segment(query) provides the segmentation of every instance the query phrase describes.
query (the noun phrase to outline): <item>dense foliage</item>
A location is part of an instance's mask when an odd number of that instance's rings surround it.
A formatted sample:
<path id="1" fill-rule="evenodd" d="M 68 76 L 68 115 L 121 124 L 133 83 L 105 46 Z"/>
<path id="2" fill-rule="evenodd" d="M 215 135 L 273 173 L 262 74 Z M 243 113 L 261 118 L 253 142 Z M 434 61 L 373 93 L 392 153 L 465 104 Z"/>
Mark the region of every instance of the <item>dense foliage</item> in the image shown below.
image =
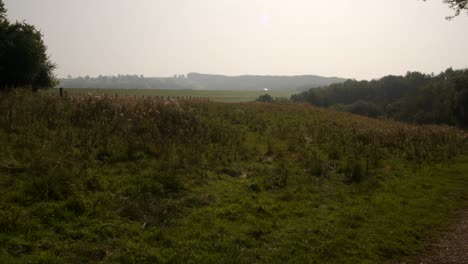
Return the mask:
<path id="1" fill-rule="evenodd" d="M 51 63 L 46 53 L 46 47 L 42 39 L 41 33 L 32 25 L 22 22 L 10 23 L 6 16 L 6 11 L 2 0 L 0 0 L 0 90 L 8 90 L 19 87 L 30 87 L 34 90 L 53 86 L 55 83 L 53 72 L 55 65 Z"/>
<path id="2" fill-rule="evenodd" d="M 443 3 L 448 4 L 451 9 L 455 10 L 455 14 L 451 16 L 448 16 L 447 19 L 449 19 L 449 20 L 461 14 L 463 10 L 468 12 L 468 0 L 443 0 Z M 423 0 L 425 1 L 427 0 Z"/>
<path id="3" fill-rule="evenodd" d="M 341 84 L 333 84 L 327 87 L 311 90 L 292 96 L 292 100 L 300 102 L 306 102 L 323 107 L 332 107 L 341 110 L 374 117 L 381 116 L 409 122 L 457 125 L 464 127 L 468 126 L 468 70 L 455 70 L 449 69 L 436 76 L 422 74 L 418 72 L 410 72 L 405 76 L 387 76 L 378 80 L 362 81 L 349 80 Z"/>
<path id="4" fill-rule="evenodd" d="M 467 135 L 463 131 L 443 126 L 416 126 L 325 110 L 306 105 L 253 103 L 235 104 L 183 101 L 160 101 L 153 98 L 101 96 L 70 96 L 61 98 L 44 93 L 34 96 L 23 93 L 0 94 L 0 244 L 0 259 L 5 263 L 328 263 L 378 263 L 417 252 L 424 244 L 421 240 L 433 226 L 442 223 L 466 193 L 468 166 L 463 154 L 467 149 Z"/>
<path id="5" fill-rule="evenodd" d="M 258 102 L 273 102 L 274 100 L 274 99 L 271 95 L 267 94 L 263 94 L 265 95 L 261 95 L 255 100 Z"/>

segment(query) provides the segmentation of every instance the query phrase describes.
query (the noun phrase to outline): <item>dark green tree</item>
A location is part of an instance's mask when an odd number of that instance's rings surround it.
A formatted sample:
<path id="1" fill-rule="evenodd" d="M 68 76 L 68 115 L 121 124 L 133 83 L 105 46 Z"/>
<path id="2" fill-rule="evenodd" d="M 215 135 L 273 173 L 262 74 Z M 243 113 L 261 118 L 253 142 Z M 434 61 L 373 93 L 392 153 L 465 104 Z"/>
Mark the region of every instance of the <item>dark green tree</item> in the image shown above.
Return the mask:
<path id="1" fill-rule="evenodd" d="M 22 22 L 10 23 L 6 17 L 6 10 L 2 0 L 0 0 L 0 89 L 5 90 L 9 90 L 13 88 L 24 87 L 29 87 L 36 91 L 40 88 L 52 87 L 55 83 L 53 72 L 56 66 L 49 59 L 47 55 L 47 49 L 43 41 L 41 33 L 32 25 Z"/>
<path id="2" fill-rule="evenodd" d="M 454 16 L 458 16 L 463 11 L 467 11 L 468 9 L 468 0 L 444 0 L 444 3 L 448 4 L 451 8 L 455 10 L 455 15 L 448 18 L 453 18 Z"/>
<path id="3" fill-rule="evenodd" d="M 273 100 L 274 100 L 272 96 L 268 94 L 265 94 L 260 96 L 255 100 L 258 102 L 273 102 Z"/>
<path id="4" fill-rule="evenodd" d="M 6 20 L 6 11 L 7 11 L 2 0 L 0 0 L 0 21 L 2 20 Z"/>
<path id="5" fill-rule="evenodd" d="M 5 75 L 4 73 L 6 69 L 6 66 L 4 62 L 4 58 L 6 53 L 6 49 L 8 44 L 7 37 L 7 32 L 9 25 L 6 16 L 6 10 L 4 6 L 4 4 L 2 0 L 0 0 L 0 90 L 3 88 L 5 80 L 4 81 Z"/>
<path id="6" fill-rule="evenodd" d="M 454 82 L 455 90 L 454 101 L 454 112 L 460 126 L 468 127 L 468 70 L 466 70 L 456 78 Z"/>
<path id="7" fill-rule="evenodd" d="M 455 14 L 451 16 L 445 17 L 449 20 L 455 17 L 460 15 L 462 11 L 468 11 L 468 0 L 443 0 L 443 3 L 448 4 L 451 9 L 455 10 Z M 423 0 L 425 1 L 427 0 Z"/>
<path id="8" fill-rule="evenodd" d="M 409 122 L 447 124 L 468 127 L 468 69 L 454 70 L 450 68 L 438 75 L 427 75 L 417 72 L 409 72 L 404 76 L 387 76 L 377 80 L 367 81 L 361 81 L 349 80 L 343 83 L 335 84 L 325 87 L 312 89 L 292 96 L 292 101 L 301 102 L 306 102 L 323 107 L 332 107 L 338 110 L 375 117 L 380 116 L 387 117 Z"/>

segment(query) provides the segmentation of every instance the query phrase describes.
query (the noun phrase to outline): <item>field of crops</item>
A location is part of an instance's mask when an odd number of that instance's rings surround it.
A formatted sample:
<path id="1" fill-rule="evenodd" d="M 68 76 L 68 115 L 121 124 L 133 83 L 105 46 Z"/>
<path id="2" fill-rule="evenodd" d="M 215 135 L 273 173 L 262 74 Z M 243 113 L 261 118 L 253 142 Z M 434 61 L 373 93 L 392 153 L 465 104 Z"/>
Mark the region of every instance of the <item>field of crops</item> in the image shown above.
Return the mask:
<path id="1" fill-rule="evenodd" d="M 270 94 L 273 98 L 288 98 L 294 93 L 290 92 L 268 91 L 232 91 L 210 90 L 163 90 L 141 89 L 65 89 L 65 91 L 71 95 L 75 95 L 79 94 L 83 95 L 88 94 L 93 94 L 97 95 L 102 94 L 115 96 L 116 94 L 122 96 L 153 97 L 157 96 L 167 98 L 188 98 L 186 97 L 195 98 L 207 98 L 212 101 L 223 102 L 245 102 L 254 101 L 257 97 L 266 93 Z M 46 93 L 56 94 L 60 93 L 58 89 L 52 89 Z"/>
<path id="2" fill-rule="evenodd" d="M 419 253 L 426 244 L 425 237 L 444 222 L 468 197 L 468 138 L 466 132 L 446 126 L 418 126 L 321 109 L 299 104 L 259 103 L 224 103 L 201 101 L 163 101 L 148 97 L 80 95 L 63 97 L 47 94 L 34 95 L 21 92 L 13 94 L 0 94 L 0 248 L 0 259 L 5 263 L 380 263 Z"/>

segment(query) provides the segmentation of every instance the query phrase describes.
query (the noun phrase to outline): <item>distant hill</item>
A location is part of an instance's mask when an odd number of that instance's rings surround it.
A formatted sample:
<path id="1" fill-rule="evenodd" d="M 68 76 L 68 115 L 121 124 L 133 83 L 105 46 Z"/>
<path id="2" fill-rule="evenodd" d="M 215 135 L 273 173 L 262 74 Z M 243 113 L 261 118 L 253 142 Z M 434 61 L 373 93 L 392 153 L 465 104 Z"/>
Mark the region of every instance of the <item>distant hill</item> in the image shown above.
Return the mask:
<path id="1" fill-rule="evenodd" d="M 185 75 L 177 75 L 173 77 L 153 78 L 148 78 L 136 75 L 121 75 L 115 76 L 83 77 L 60 79 L 60 86 L 66 88 L 93 88 L 114 89 L 118 88 L 137 89 L 179 89 L 202 90 L 245 90 L 250 91 L 267 89 L 273 91 L 301 91 L 317 87 L 329 85 L 335 83 L 342 83 L 347 79 L 332 77 L 324 77 L 313 75 L 289 76 L 262 76 L 254 75 L 232 76 L 192 73 Z"/>
<path id="2" fill-rule="evenodd" d="M 313 75 L 287 76 L 266 76 L 254 75 L 232 76 L 215 75 L 195 73 L 189 73 L 187 76 L 187 80 L 198 84 L 205 89 L 210 90 L 260 90 L 265 88 L 276 91 L 287 90 L 293 90 L 298 91 L 305 87 L 312 88 L 328 85 L 335 83 L 342 83 L 347 79 L 332 77 L 325 77 Z"/>

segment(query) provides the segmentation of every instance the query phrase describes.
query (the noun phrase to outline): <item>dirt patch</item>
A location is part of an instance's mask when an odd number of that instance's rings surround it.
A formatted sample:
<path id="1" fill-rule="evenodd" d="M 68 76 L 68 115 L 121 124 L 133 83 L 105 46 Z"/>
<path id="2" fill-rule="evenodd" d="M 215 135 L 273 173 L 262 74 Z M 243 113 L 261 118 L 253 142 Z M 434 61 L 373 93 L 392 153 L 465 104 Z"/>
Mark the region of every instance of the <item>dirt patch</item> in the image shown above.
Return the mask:
<path id="1" fill-rule="evenodd" d="M 434 239 L 431 245 L 428 249 L 425 255 L 400 262 L 398 263 L 405 264 L 461 264 L 468 263 L 468 208 L 466 208 L 457 215 L 459 220 L 453 225 L 437 239 Z"/>

